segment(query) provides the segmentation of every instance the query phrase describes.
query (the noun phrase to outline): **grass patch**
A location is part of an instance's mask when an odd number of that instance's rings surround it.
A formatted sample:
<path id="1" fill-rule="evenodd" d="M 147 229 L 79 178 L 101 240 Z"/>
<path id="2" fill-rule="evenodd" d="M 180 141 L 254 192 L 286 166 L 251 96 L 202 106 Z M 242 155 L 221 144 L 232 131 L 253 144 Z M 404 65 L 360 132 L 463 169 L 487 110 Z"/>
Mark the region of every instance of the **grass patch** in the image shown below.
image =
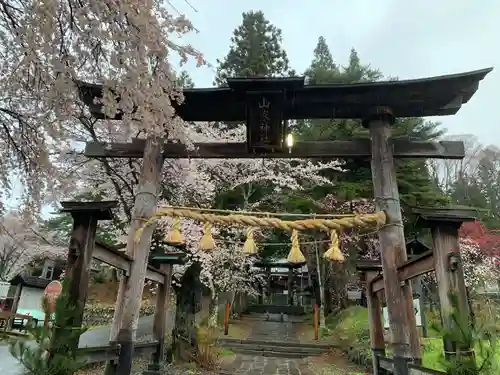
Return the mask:
<path id="1" fill-rule="evenodd" d="M 371 367 L 371 357 L 369 331 L 368 316 L 368 312 L 366 308 L 359 306 L 354 306 L 348 308 L 333 316 L 327 317 L 327 329 L 322 331 L 321 341 L 326 339 L 334 343 L 347 354 L 348 358 L 356 363 L 367 367 Z M 436 337 L 432 338 L 421 338 L 422 348 L 422 356 L 423 366 L 435 370 L 445 370 L 443 363 L 443 342 L 441 337 Z M 483 362 L 484 349 L 482 350 L 481 345 L 488 346 L 486 342 L 480 342 L 474 347 L 478 365 Z M 495 363 L 495 373 L 500 373 L 500 346 L 496 347 Z M 391 348 L 388 346 L 386 349 L 387 356 L 391 356 Z M 438 331 L 430 330 L 431 335 L 439 336 Z"/>
<path id="2" fill-rule="evenodd" d="M 231 350 L 227 348 L 219 348 L 219 356 L 224 357 L 233 356 L 234 354 L 235 353 Z"/>
<path id="3" fill-rule="evenodd" d="M 247 339 L 251 332 L 253 326 L 253 322 L 249 321 L 239 320 L 234 320 L 229 323 L 228 335 L 226 337 L 224 334 L 224 327 L 218 327 L 218 336 L 221 338 Z"/>

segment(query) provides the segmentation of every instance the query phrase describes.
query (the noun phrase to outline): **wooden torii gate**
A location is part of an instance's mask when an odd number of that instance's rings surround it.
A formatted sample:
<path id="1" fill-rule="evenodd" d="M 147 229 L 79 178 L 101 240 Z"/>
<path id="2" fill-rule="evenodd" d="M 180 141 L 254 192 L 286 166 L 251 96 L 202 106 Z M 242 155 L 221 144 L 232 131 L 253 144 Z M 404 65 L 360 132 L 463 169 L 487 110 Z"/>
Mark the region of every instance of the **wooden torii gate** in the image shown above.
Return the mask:
<path id="1" fill-rule="evenodd" d="M 402 285 L 411 283 L 410 281 L 430 272 L 435 272 L 438 285 L 438 292 L 443 325 L 448 332 L 454 329 L 451 317 L 452 309 L 450 298 L 450 293 L 456 294 L 460 312 L 470 314 L 460 254 L 458 231 L 463 222 L 475 220 L 475 209 L 457 208 L 449 208 L 413 208 L 413 213 L 416 217 L 418 226 L 431 229 L 433 249 L 424 252 L 403 263 L 397 267 L 397 282 Z M 383 297 L 381 293 L 385 291 L 384 275 L 379 265 L 360 262 L 356 267 L 361 275 L 361 279 L 365 286 L 369 319 L 371 345 L 373 352 L 373 369 L 375 375 L 385 375 L 392 372 L 396 373 L 397 362 L 386 358 L 386 346 L 384 338 L 384 330 L 382 318 L 382 305 Z M 445 359 L 455 358 L 459 348 L 462 355 L 473 355 L 473 348 L 465 347 L 457 347 L 460 343 L 453 342 L 450 337 L 443 337 Z M 425 372 L 426 368 L 418 367 L 422 374 L 438 374 L 434 371 Z M 407 364 L 401 364 L 406 375 L 408 373 Z M 412 341 L 416 346 L 418 337 L 412 337 Z M 390 297 L 386 291 L 385 298 L 387 303 Z M 414 360 L 415 365 L 421 364 Z"/>
<path id="2" fill-rule="evenodd" d="M 463 142 L 417 142 L 391 138 L 391 127 L 397 118 L 449 115 L 455 114 L 474 94 L 480 81 L 493 69 L 489 68 L 472 72 L 415 80 L 362 83 L 343 85 L 305 85 L 305 77 L 275 78 L 228 78 L 228 88 L 198 89 L 183 90 L 185 101 L 181 104 L 173 103 L 177 114 L 186 121 L 247 122 L 247 143 L 195 143 L 195 151 L 187 151 L 183 145 L 168 143 L 158 148 L 152 139 L 136 139 L 129 143 L 109 144 L 90 142 L 86 144 L 85 155 L 94 158 L 143 158 L 143 170 L 149 173 L 148 182 L 155 178 L 165 158 L 371 158 L 374 191 L 378 209 L 385 211 L 389 223 L 379 231 L 384 278 L 383 283 L 387 297 L 396 375 L 407 375 L 407 361 L 420 360 L 421 356 L 415 319 L 412 309 L 412 294 L 410 284 L 400 284 L 398 268 L 407 261 L 400 205 L 394 163 L 394 158 L 429 158 L 460 159 L 465 157 Z M 361 119 L 365 127 L 369 129 L 371 140 L 359 139 L 348 141 L 316 142 L 299 142 L 289 151 L 284 143 L 289 119 Z M 102 99 L 102 86 L 78 81 L 82 99 L 96 118 L 106 119 L 102 107 L 95 99 Z M 127 342 L 124 334 L 125 341 L 119 342 L 124 348 L 120 366 L 125 375 L 130 369 L 133 342 Z M 131 269 L 127 286 L 140 284 L 144 276 L 140 271 L 142 267 L 138 266 Z M 122 115 L 118 112 L 113 119 L 120 120 Z"/>

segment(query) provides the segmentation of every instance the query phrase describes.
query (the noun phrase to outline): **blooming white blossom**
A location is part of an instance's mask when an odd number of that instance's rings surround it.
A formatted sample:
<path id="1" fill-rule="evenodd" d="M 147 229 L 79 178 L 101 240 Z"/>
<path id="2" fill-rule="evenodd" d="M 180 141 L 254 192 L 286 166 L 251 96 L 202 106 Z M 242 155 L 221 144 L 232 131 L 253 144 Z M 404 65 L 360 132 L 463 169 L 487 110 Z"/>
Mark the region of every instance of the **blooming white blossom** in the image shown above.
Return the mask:
<path id="1" fill-rule="evenodd" d="M 60 175 L 58 163 L 65 160 L 64 150 L 73 148 L 76 135 L 90 129 L 80 119 L 86 115 L 86 109 L 80 100 L 80 81 L 104 85 L 102 103 L 102 111 L 108 116 L 121 115 L 122 121 L 115 125 L 124 134 L 132 134 L 137 128 L 148 134 L 167 134 L 172 138 L 189 143 L 185 135 L 185 124 L 175 117 L 171 103 L 182 100 L 182 93 L 176 85 L 173 70 L 169 62 L 172 52 L 180 56 L 183 63 L 192 55 L 200 65 L 203 61 L 200 54 L 190 46 L 182 46 L 174 41 L 194 28 L 184 16 L 174 17 L 167 11 L 168 4 L 159 0 L 126 0 L 114 1 L 90 0 L 83 2 L 75 0 L 62 1 L 46 0 L 2 0 L 0 8 L 0 118 L 0 149 L 4 162 L 0 164 L 0 193 L 11 192 L 11 174 L 16 173 L 25 187 L 25 208 L 39 212 L 41 200 L 48 194 L 56 195 L 67 183 L 67 174 Z M 104 121 L 98 121 L 93 130 L 98 129 Z"/>
<path id="2" fill-rule="evenodd" d="M 0 219 L 0 280 L 7 280 L 25 269 L 34 259 L 48 259 L 65 258 L 67 253 L 66 247 L 54 246 L 50 238 L 44 237 L 33 224 L 25 220 L 18 212 L 10 211 Z"/>
<path id="3" fill-rule="evenodd" d="M 495 258 L 484 253 L 476 242 L 469 238 L 459 238 L 460 252 L 464 273 L 464 277 L 466 285 L 473 290 L 498 279 L 499 274 Z"/>

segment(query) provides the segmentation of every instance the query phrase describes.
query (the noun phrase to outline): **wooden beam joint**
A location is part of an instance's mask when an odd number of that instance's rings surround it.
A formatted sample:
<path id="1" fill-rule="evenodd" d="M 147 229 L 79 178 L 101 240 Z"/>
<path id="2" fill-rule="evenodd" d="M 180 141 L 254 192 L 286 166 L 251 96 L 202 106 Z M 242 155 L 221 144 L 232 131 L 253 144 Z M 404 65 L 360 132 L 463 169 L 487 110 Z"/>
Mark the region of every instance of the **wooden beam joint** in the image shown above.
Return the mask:
<path id="1" fill-rule="evenodd" d="M 402 284 L 410 280 L 426 273 L 430 272 L 434 270 L 434 258 L 432 250 L 430 250 L 422 254 L 409 260 L 397 268 L 400 283 Z M 384 282 L 383 275 L 379 275 L 372 279 L 372 292 L 375 293 L 380 291 L 384 289 Z"/>
<path id="2" fill-rule="evenodd" d="M 129 257 L 126 253 L 106 245 L 96 241 L 92 257 L 100 261 L 124 272 L 124 276 L 129 276 L 130 272 L 131 264 L 133 262 L 133 258 Z M 148 266 L 146 272 L 146 279 L 161 284 L 163 284 L 165 278 L 165 274 L 159 270 L 149 265 Z"/>

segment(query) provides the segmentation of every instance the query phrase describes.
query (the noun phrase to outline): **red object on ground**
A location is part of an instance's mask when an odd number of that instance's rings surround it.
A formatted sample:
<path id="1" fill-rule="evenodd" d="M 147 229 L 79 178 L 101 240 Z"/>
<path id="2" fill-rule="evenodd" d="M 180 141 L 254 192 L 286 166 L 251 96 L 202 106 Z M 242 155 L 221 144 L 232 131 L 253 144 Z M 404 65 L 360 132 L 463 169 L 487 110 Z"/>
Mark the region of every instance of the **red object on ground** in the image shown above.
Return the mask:
<path id="1" fill-rule="evenodd" d="M 44 291 L 44 295 L 43 298 L 47 300 L 49 304 L 49 313 L 54 313 L 55 311 L 55 304 L 57 297 L 59 297 L 62 292 L 62 285 L 59 281 L 55 280 L 48 284 Z"/>
<path id="2" fill-rule="evenodd" d="M 316 341 L 319 340 L 319 308 L 317 304 L 315 304 L 314 307 L 314 338 Z"/>

